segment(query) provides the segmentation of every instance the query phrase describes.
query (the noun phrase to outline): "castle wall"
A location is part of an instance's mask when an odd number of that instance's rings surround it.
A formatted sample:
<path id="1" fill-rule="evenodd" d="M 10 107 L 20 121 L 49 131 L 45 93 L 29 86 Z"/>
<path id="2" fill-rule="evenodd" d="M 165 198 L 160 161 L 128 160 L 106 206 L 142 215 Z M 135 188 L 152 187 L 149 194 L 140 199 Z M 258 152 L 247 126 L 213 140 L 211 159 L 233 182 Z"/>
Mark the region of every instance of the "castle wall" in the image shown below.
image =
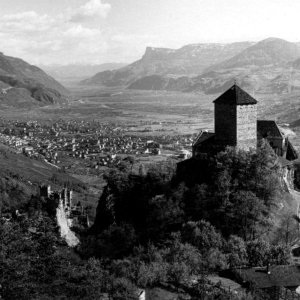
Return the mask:
<path id="1" fill-rule="evenodd" d="M 236 130 L 237 138 L 237 142 L 236 146 L 241 149 L 248 150 L 252 148 L 256 149 L 257 145 L 257 110 L 256 105 L 239 105 L 236 107 L 237 113 L 236 111 L 237 119 L 236 117 L 237 127 L 237 132 Z"/>
<path id="2" fill-rule="evenodd" d="M 233 146 L 237 145 L 236 144 L 236 131 L 237 127 L 236 120 L 236 106 L 234 105 L 215 104 L 215 126 L 216 142 L 219 144 Z"/>

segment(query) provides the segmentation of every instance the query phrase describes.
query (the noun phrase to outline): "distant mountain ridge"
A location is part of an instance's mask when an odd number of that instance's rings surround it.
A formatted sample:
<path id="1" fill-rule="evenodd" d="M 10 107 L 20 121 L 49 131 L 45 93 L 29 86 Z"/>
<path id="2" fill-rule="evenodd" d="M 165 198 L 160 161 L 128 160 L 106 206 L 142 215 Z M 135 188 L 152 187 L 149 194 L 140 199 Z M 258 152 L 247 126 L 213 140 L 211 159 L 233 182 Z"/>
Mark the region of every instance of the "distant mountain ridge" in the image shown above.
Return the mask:
<path id="1" fill-rule="evenodd" d="M 53 77 L 58 80 L 71 79 L 76 79 L 81 80 L 90 77 L 99 72 L 118 69 L 123 67 L 127 64 L 123 63 L 106 63 L 102 64 L 96 64 L 92 65 L 86 64 L 87 65 L 81 64 L 58 65 L 41 65 L 41 68 Z"/>
<path id="2" fill-rule="evenodd" d="M 257 43 L 247 48 L 238 54 L 227 60 L 226 60 L 219 64 L 212 67 L 211 69 L 225 69 L 242 67 L 251 66 L 263 66 L 274 65 L 276 66 L 288 63 L 300 57 L 300 47 L 294 43 L 289 42 L 281 39 L 275 38 L 268 38 Z"/>
<path id="3" fill-rule="evenodd" d="M 253 44 L 252 42 L 237 42 L 239 43 L 225 44 L 194 44 L 188 45 L 176 50 L 165 48 L 161 48 L 147 47 L 145 53 L 141 59 L 129 65 L 114 71 L 106 71 L 98 73 L 94 76 L 81 82 L 84 85 L 101 85 L 110 86 L 127 85 L 144 76 L 157 75 L 176 75 L 178 76 L 195 75 L 199 74 L 207 68 L 214 64 L 218 63 L 235 55 Z"/>
<path id="4" fill-rule="evenodd" d="M 0 52 L 0 101 L 5 104 L 14 106 L 25 105 L 33 105 L 38 103 L 47 104 L 58 103 L 64 101 L 68 92 L 68 90 L 54 79 L 39 68 L 33 65 L 31 65 L 21 59 L 13 57 L 7 56 Z"/>
<path id="5" fill-rule="evenodd" d="M 218 93 L 227 88 L 236 80 L 241 87 L 262 93 L 288 93 L 294 90 L 300 90 L 300 43 L 293 43 L 277 38 L 268 38 L 256 43 L 252 42 L 245 42 L 226 44 L 191 44 L 176 50 L 172 49 L 147 47 L 145 52 L 141 59 L 129 65 L 114 71 L 107 71 L 98 73 L 92 77 L 81 82 L 82 85 L 115 86 L 123 86 L 130 89 L 153 90 L 165 90 L 191 92 Z"/>

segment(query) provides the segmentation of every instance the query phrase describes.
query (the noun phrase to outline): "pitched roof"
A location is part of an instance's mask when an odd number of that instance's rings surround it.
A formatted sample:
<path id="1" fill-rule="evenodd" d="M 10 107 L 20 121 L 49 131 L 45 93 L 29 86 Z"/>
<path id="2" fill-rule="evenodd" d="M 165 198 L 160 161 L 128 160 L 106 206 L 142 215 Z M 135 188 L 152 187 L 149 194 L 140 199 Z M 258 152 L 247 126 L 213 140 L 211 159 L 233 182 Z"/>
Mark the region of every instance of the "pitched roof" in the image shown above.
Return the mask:
<path id="1" fill-rule="evenodd" d="M 200 132 L 196 139 L 193 143 L 193 146 L 199 145 L 215 136 L 215 133 L 211 132 L 204 131 L 200 131 Z"/>
<path id="2" fill-rule="evenodd" d="M 271 137 L 276 138 L 282 138 L 283 136 L 278 126 L 274 120 L 257 120 L 257 130 L 259 135 L 263 138 Z"/>
<path id="3" fill-rule="evenodd" d="M 248 282 L 255 285 L 258 288 L 265 288 L 277 286 L 283 286 L 287 287 L 298 286 L 300 285 L 300 267 L 295 265 L 279 265 L 275 266 L 270 266 L 270 274 L 266 273 L 266 268 L 256 268 L 240 269 L 235 272 L 237 276 L 245 282 Z"/>
<path id="4" fill-rule="evenodd" d="M 235 84 L 234 85 L 221 95 L 215 100 L 213 102 L 217 104 L 239 105 L 241 105 L 257 104 L 257 101 L 245 91 Z"/>

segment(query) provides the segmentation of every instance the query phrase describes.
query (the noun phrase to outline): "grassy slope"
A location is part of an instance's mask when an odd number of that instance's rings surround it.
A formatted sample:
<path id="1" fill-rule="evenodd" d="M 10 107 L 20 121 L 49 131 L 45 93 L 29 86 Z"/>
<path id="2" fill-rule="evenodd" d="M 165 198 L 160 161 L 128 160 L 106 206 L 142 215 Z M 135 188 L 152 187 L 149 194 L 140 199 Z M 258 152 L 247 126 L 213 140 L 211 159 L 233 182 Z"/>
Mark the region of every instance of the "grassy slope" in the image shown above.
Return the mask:
<path id="1" fill-rule="evenodd" d="M 11 183 L 16 183 L 23 187 L 25 193 L 29 195 L 38 191 L 38 186 L 41 184 L 50 184 L 53 189 L 58 189 L 62 188 L 64 182 L 69 182 L 77 186 L 82 184 L 81 180 L 76 179 L 65 173 L 58 172 L 58 169 L 42 161 L 37 160 L 28 158 L 21 154 L 17 154 L 12 152 L 6 147 L 0 144 L 0 177 Z M 55 174 L 57 181 L 54 183 L 50 178 Z"/>

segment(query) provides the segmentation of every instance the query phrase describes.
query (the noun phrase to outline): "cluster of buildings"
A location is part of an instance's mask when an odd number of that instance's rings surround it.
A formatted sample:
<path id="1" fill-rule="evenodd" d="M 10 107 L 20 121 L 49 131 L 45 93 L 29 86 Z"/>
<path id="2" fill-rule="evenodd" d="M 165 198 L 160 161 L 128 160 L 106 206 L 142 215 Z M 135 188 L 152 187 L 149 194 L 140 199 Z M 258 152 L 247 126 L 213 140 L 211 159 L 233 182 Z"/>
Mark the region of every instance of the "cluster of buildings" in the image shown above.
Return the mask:
<path id="1" fill-rule="evenodd" d="M 69 227 L 76 226 L 82 226 L 87 229 L 90 225 L 88 215 L 83 205 L 79 202 L 75 204 L 73 201 L 73 191 L 65 187 L 59 191 L 52 191 L 51 186 L 47 185 L 41 185 L 39 192 L 39 197 L 52 201 L 62 208 L 67 219 L 68 225 Z"/>
<path id="2" fill-rule="evenodd" d="M 17 151 L 15 152 L 21 153 L 23 148 L 28 146 L 28 141 L 25 139 L 21 138 L 17 136 L 12 136 L 1 133 L 0 134 L 0 142 L 11 147 Z"/>
<path id="3" fill-rule="evenodd" d="M 96 161 L 96 167 L 101 166 L 108 166 L 117 162 L 117 156 L 132 155 L 130 156 L 149 155 L 161 155 L 162 146 L 171 151 L 177 151 L 181 158 L 187 158 L 182 154 L 181 149 L 191 148 L 192 143 L 194 136 L 169 136 L 167 135 L 159 136 L 154 140 L 149 136 L 139 136 L 126 134 L 124 127 L 122 128 L 116 124 L 102 124 L 95 121 L 91 122 L 81 121 L 66 121 L 62 120 L 54 123 L 39 123 L 36 121 L 25 122 L 0 120 L 0 142 L 12 148 L 17 152 L 36 159 L 43 159 L 52 164 L 59 165 L 66 157 Z"/>

